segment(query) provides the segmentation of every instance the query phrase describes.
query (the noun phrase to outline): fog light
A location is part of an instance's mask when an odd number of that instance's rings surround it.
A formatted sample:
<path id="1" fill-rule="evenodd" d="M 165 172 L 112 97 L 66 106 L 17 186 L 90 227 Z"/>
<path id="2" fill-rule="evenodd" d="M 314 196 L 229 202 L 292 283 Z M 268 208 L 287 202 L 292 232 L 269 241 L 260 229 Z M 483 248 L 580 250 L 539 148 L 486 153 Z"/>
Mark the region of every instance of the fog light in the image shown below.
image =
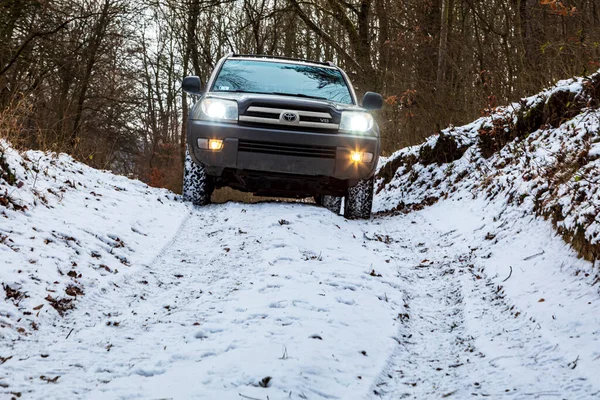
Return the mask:
<path id="1" fill-rule="evenodd" d="M 209 141 L 209 146 L 210 150 L 217 151 L 221 150 L 223 146 L 223 140 L 218 140 L 212 139 L 210 140 Z"/>
<path id="2" fill-rule="evenodd" d="M 369 152 L 360 152 L 352 151 L 350 157 L 351 161 L 356 163 L 361 162 L 369 163 L 373 161 L 374 154 Z"/>

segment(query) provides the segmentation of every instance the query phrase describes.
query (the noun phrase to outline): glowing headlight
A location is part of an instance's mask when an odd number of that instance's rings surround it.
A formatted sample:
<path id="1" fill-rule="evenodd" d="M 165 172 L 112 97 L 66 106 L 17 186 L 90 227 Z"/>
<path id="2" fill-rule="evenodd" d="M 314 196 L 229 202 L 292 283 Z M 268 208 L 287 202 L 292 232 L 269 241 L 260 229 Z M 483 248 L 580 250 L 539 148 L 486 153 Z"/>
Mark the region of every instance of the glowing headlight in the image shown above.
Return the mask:
<path id="1" fill-rule="evenodd" d="M 236 123 L 238 119 L 238 106 L 236 101 L 219 99 L 206 98 L 201 101 L 200 106 L 196 106 L 192 113 L 192 119 L 213 120 L 227 122 L 232 122 Z"/>
<path id="2" fill-rule="evenodd" d="M 203 111 L 204 111 L 206 115 L 212 118 L 220 119 L 224 119 L 226 116 L 227 109 L 225 105 L 221 102 L 211 102 L 211 103 L 207 105 Z"/>
<path id="3" fill-rule="evenodd" d="M 339 129 L 343 131 L 355 133 L 364 133 L 370 130 L 373 126 L 373 119 L 371 115 L 367 113 L 361 112 L 346 112 L 342 112 L 341 123 L 340 121 Z"/>

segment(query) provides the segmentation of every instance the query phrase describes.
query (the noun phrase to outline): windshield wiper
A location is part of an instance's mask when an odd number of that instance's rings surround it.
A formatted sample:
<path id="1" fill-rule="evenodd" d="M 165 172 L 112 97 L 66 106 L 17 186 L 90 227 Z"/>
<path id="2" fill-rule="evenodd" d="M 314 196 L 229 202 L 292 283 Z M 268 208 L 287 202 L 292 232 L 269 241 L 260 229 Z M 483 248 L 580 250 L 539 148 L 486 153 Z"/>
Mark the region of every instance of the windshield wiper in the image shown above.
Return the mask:
<path id="1" fill-rule="evenodd" d="M 247 90 L 236 89 L 232 90 L 213 90 L 213 92 L 222 93 L 260 93 L 262 92 L 249 91 Z"/>
<path id="2" fill-rule="evenodd" d="M 316 99 L 323 100 L 329 100 L 328 98 L 316 96 L 309 95 L 298 93 L 293 93 L 275 92 L 272 92 L 267 94 L 270 94 L 288 96 L 299 97 Z"/>

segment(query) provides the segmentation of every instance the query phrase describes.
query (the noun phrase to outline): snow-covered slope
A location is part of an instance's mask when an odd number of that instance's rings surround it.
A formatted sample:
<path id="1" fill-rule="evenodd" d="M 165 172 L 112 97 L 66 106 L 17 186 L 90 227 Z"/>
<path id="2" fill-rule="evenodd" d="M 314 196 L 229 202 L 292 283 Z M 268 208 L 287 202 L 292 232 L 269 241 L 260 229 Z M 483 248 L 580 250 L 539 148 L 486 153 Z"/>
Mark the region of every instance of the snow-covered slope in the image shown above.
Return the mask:
<path id="1" fill-rule="evenodd" d="M 397 151 L 380 169 L 375 208 L 382 212 L 404 212 L 425 207 L 443 199 L 463 197 L 466 207 L 471 197 L 484 197 L 490 201 L 498 199 L 499 203 L 518 207 L 525 215 L 534 214 L 548 218 L 559 233 L 582 256 L 591 261 L 600 257 L 600 109 L 600 72 L 589 77 L 562 81 L 553 88 L 509 106 L 490 111 L 488 115 L 466 126 L 449 128 L 430 138 L 424 144 Z"/>
<path id="2" fill-rule="evenodd" d="M 76 306 L 80 296 L 105 290 L 116 276 L 124 274 L 136 274 L 157 255 L 173 236 L 187 215 L 187 207 L 168 191 L 151 188 L 140 182 L 90 168 L 63 154 L 57 155 L 33 151 L 21 153 L 11 148 L 8 143 L 0 140 L 0 279 L 2 285 L 0 308 L 0 340 L 34 334 L 37 329 Z"/>

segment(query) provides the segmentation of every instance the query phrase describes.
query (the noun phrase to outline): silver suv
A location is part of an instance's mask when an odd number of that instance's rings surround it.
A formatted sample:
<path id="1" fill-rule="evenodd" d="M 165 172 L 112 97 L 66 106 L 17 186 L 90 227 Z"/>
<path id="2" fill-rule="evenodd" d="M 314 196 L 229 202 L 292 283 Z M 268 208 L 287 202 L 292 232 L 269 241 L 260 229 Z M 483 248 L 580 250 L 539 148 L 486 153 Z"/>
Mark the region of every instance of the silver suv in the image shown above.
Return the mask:
<path id="1" fill-rule="evenodd" d="M 345 199 L 344 216 L 348 218 L 370 218 L 373 194 L 373 178 L 380 152 L 379 128 L 369 111 L 381 108 L 383 101 L 381 95 L 370 92 L 365 93 L 360 106 L 346 73 L 329 62 L 318 62 L 280 57 L 230 54 L 219 61 L 206 86 L 195 75 L 183 79 L 183 91 L 198 98 L 190 111 L 187 129 L 187 146 L 183 193 L 185 199 L 197 205 L 208 205 L 214 188 L 229 187 L 258 195 L 296 198 L 313 197 L 317 203 L 337 213 L 341 211 L 342 198 Z"/>

